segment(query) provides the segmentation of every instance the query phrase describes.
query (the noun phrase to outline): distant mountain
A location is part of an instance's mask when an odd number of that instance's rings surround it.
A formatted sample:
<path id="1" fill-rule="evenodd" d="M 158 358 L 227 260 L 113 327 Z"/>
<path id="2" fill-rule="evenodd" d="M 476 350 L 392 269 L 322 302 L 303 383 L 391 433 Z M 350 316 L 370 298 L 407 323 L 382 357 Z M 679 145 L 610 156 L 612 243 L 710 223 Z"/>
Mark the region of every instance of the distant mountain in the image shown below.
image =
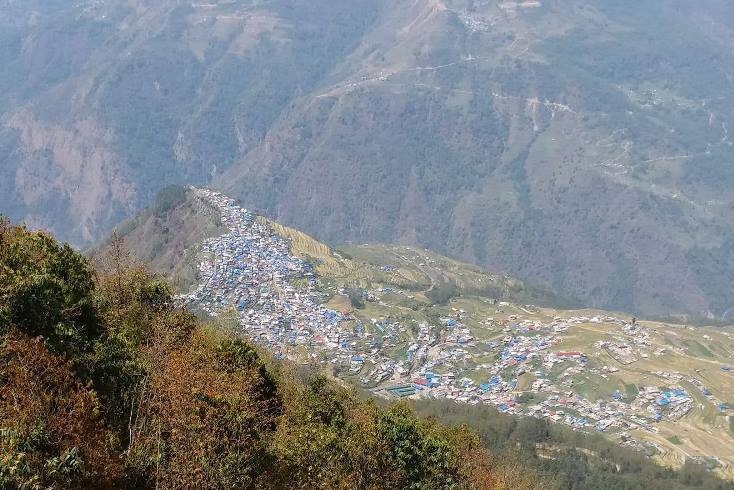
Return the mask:
<path id="1" fill-rule="evenodd" d="M 655 314 L 683 313 L 721 315 L 734 305 L 734 158 L 728 128 L 734 128 L 734 99 L 729 97 L 734 79 L 734 12 L 724 0 L 649 2 L 589 0 L 496 1 L 466 0 L 353 0 L 349 2 L 291 0 L 194 2 L 121 0 L 68 2 L 0 0 L 0 211 L 83 245 L 97 241 L 116 223 L 135 212 L 167 183 L 206 183 L 240 197 L 245 204 L 328 242 L 389 242 L 424 246 L 561 291 L 594 306 Z"/>

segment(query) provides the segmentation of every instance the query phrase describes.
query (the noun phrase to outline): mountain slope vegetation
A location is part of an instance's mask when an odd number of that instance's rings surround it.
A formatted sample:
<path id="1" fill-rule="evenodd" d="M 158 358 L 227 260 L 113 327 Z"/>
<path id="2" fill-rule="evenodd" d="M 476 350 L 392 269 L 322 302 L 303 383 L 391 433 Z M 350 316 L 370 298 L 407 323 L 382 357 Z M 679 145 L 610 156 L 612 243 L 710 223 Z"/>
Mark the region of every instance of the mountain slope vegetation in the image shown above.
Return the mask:
<path id="1" fill-rule="evenodd" d="M 381 242 L 423 246 L 581 298 L 591 306 L 655 314 L 683 313 L 723 316 L 734 305 L 732 239 L 732 148 L 729 136 L 734 110 L 729 97 L 734 67 L 734 18 L 726 1 L 644 3 L 623 1 L 365 0 L 342 2 L 289 0 L 188 2 L 167 0 L 151 5 L 141 1 L 21 2 L 0 1 L 0 206 L 6 214 L 85 246 L 98 240 L 114 225 L 138 211 L 165 184 L 208 183 L 242 199 L 244 204 L 326 241 Z"/>

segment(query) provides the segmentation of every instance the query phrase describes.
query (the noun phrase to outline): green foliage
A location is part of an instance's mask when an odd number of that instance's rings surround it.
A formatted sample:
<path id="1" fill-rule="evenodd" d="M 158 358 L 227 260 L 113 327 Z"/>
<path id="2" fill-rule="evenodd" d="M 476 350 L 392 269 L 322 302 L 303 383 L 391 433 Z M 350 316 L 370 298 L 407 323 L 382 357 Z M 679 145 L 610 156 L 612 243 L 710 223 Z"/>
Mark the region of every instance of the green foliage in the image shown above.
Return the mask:
<path id="1" fill-rule="evenodd" d="M 365 293 L 364 289 L 352 288 L 347 289 L 347 294 L 349 298 L 351 306 L 356 309 L 365 309 Z"/>
<path id="2" fill-rule="evenodd" d="M 15 452 L 5 451 L 0 457 L 0 488 L 30 488 L 32 489 L 41 488 L 40 477 L 33 473 L 28 463 L 26 454 L 22 452 Z"/>
<path id="3" fill-rule="evenodd" d="M 398 405 L 378 414 L 377 429 L 389 449 L 387 456 L 387 463 L 394 467 L 400 476 L 398 484 L 400 488 L 455 488 L 459 486 L 460 479 L 455 461 L 458 456 L 456 449 L 446 437 L 426 423 L 419 420 L 413 411 L 404 405 Z"/>
<path id="4" fill-rule="evenodd" d="M 49 435 L 44 425 L 40 423 L 37 423 L 24 433 L 16 428 L 4 428 L 0 429 L 0 438 L 11 448 L 22 453 L 29 453 L 38 450 L 49 442 Z"/>
<path id="5" fill-rule="evenodd" d="M 90 350 L 94 341 L 100 338 L 102 330 L 97 318 L 93 295 L 94 285 L 94 273 L 83 257 L 74 251 L 68 244 L 60 245 L 51 237 L 43 233 L 30 233 L 23 229 L 0 223 L 0 334 L 12 326 L 31 336 L 42 336 L 51 349 L 77 358 Z"/>
<path id="6" fill-rule="evenodd" d="M 682 343 L 684 343 L 686 347 L 689 354 L 696 357 L 708 358 L 712 358 L 714 357 L 711 351 L 705 346 L 699 342 L 695 340 L 686 340 Z"/>
<path id="7" fill-rule="evenodd" d="M 176 185 L 169 185 L 162 188 L 157 194 L 153 208 L 153 213 L 157 216 L 162 216 L 172 209 L 186 200 L 186 191 L 185 187 Z"/>
<path id="8" fill-rule="evenodd" d="M 444 280 L 433 285 L 425 294 L 428 299 L 434 304 L 443 305 L 447 304 L 451 299 L 460 296 L 461 292 L 455 282 L 451 280 Z"/>
<path id="9" fill-rule="evenodd" d="M 60 456 L 51 458 L 45 462 L 45 469 L 49 477 L 53 480 L 68 480 L 72 479 L 83 472 L 84 465 L 78 448 L 73 447 L 64 451 Z"/>
<path id="10" fill-rule="evenodd" d="M 533 393 L 529 392 L 524 392 L 518 396 L 517 399 L 517 403 L 524 404 L 531 402 L 535 397 Z"/>
<path id="11" fill-rule="evenodd" d="M 700 465 L 692 461 L 687 462 L 685 468 L 679 471 L 657 465 L 644 454 L 621 446 L 599 436 L 580 433 L 542 419 L 515 417 L 499 413 L 491 407 L 472 407 L 439 401 L 417 403 L 414 408 L 423 416 L 434 416 L 449 424 L 465 424 L 477 433 L 483 445 L 498 457 L 511 460 L 537 475 L 543 482 L 554 482 L 544 488 L 601 490 L 606 489 L 658 489 L 663 490 L 703 488 L 734 490 L 734 483 L 722 481 Z M 553 454 L 552 458 L 543 457 L 539 455 L 544 449 Z"/>
<path id="12" fill-rule="evenodd" d="M 252 369 L 257 370 L 259 377 L 258 393 L 265 399 L 271 399 L 277 396 L 277 381 L 262 360 L 257 350 L 249 343 L 241 339 L 226 339 L 217 346 L 217 362 L 223 370 L 232 371 L 248 369 Z"/>
<path id="13" fill-rule="evenodd" d="M 353 393 L 334 385 L 323 377 L 317 376 L 308 381 L 306 387 L 289 394 L 300 401 L 298 405 L 285 404 L 285 418 L 276 435 L 277 453 L 290 474 L 297 475 L 294 479 L 319 488 L 345 487 L 374 488 L 460 488 L 468 484 L 472 459 L 477 455 L 478 445 L 475 437 L 462 429 L 449 429 L 434 422 L 421 419 L 405 404 L 381 409 L 371 402 L 358 401 Z"/>

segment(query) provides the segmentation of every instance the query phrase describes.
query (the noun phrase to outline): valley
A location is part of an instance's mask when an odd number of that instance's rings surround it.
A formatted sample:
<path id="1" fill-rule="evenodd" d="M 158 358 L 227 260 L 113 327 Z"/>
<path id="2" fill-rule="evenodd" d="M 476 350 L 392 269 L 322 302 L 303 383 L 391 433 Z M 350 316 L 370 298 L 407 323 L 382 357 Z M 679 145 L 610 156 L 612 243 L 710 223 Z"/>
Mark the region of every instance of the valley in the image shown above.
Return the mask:
<path id="1" fill-rule="evenodd" d="M 734 17 L 726 0 L 707 0 L 649 5 L 629 0 L 548 0 L 528 3 L 491 0 L 356 0 L 349 2 L 285 0 L 159 1 L 155 5 L 135 0 L 83 0 L 75 3 L 7 0 L 0 4 L 0 209 L 15 221 L 50 231 L 82 248 L 98 242 L 119 222 L 135 215 L 166 185 L 204 185 L 241 200 L 243 205 L 330 243 L 393 243 L 432 250 L 492 270 L 501 270 L 597 308 L 699 321 L 721 320 L 734 305 L 732 150 L 728 129 L 734 126 L 734 108 L 728 99 L 734 74 Z"/>
<path id="2" fill-rule="evenodd" d="M 734 11 L 730 0 L 347 0 L 0 0 L 0 488 L 426 488 L 716 490 L 734 488 L 734 141 Z"/>

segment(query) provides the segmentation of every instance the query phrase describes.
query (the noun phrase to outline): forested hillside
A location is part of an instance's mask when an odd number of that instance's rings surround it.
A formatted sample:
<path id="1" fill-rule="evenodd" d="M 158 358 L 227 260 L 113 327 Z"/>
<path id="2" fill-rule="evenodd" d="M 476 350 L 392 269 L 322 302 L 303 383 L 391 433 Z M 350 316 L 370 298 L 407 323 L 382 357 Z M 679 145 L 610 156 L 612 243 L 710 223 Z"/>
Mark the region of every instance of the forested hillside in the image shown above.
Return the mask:
<path id="1" fill-rule="evenodd" d="M 734 306 L 732 227 L 734 169 L 729 129 L 734 126 L 734 107 L 729 97 L 734 69 L 734 21 L 729 4 L 723 0 L 652 2 L 590 0 L 518 2 L 488 0 L 218 1 L 207 2 L 116 0 L 70 2 L 1 0 L 0 15 L 0 208 L 12 218 L 51 230 L 78 245 L 92 244 L 119 222 L 135 213 L 165 184 L 206 183 L 241 198 L 244 204 L 328 242 L 383 242 L 420 245 L 579 297 L 591 306 L 656 314 L 684 313 L 723 316 Z"/>
<path id="2" fill-rule="evenodd" d="M 499 413 L 493 408 L 470 406 L 442 401 L 415 403 L 416 412 L 424 416 L 430 416 L 449 424 L 465 424 L 477 433 L 485 446 L 498 458 L 516 463 L 525 468 L 532 468 L 536 479 L 543 482 L 544 488 L 572 489 L 592 489 L 597 490 L 618 488 L 646 490 L 668 490 L 688 488 L 713 489 L 733 489 L 734 483 L 718 480 L 704 465 L 688 459 L 682 469 L 677 471 L 655 464 L 649 457 L 651 453 L 646 454 L 620 446 L 605 439 L 600 435 L 580 433 L 542 419 L 510 417 Z"/>

